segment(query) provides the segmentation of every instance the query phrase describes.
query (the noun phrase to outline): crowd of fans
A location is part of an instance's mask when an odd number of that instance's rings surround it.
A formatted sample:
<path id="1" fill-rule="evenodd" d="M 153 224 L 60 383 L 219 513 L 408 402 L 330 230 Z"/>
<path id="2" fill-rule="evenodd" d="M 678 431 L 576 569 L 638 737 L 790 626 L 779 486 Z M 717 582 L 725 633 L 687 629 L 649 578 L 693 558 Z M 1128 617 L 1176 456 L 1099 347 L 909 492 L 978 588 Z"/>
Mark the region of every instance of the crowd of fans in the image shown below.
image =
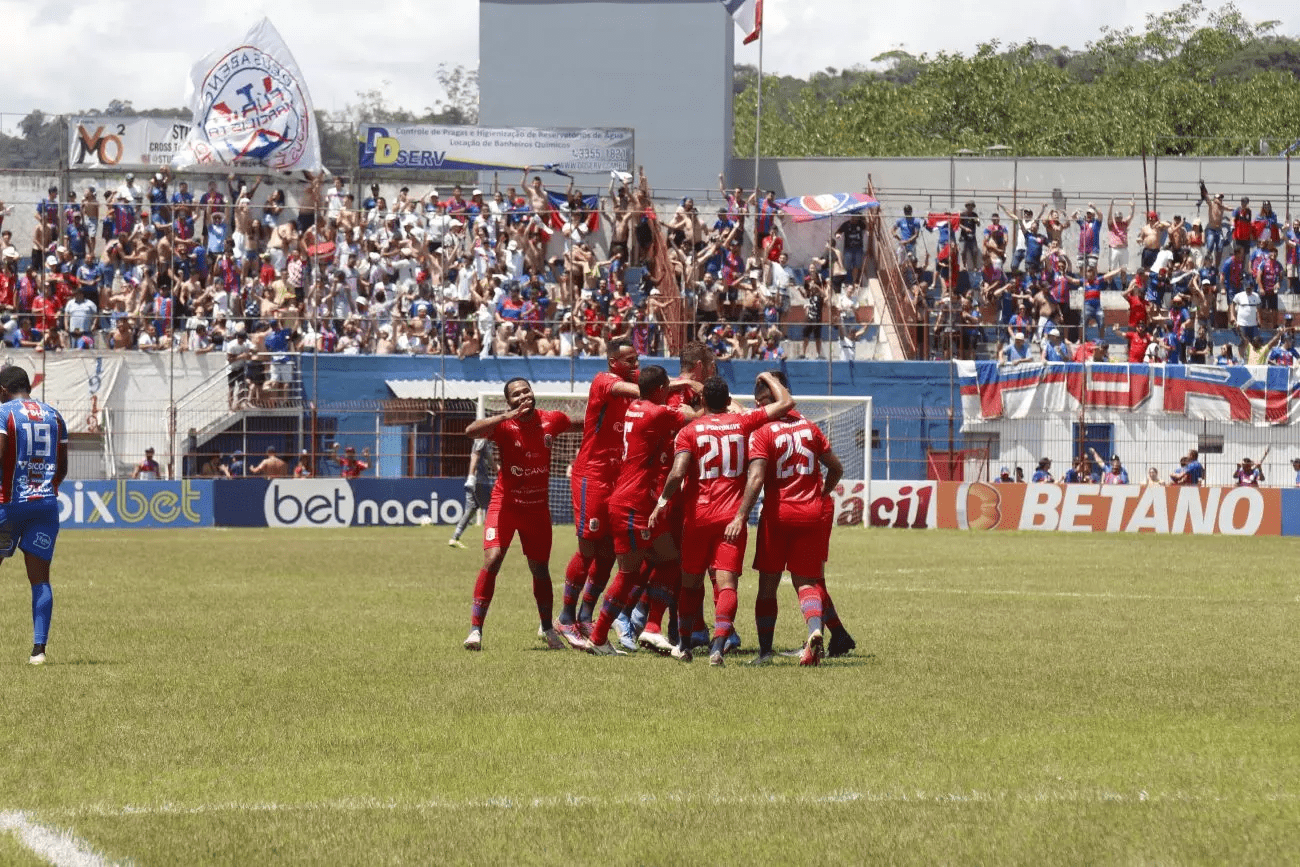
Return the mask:
<path id="1" fill-rule="evenodd" d="M 1203 487 L 1207 485 L 1206 472 L 1197 449 L 1192 449 L 1180 458 L 1178 468 L 1164 477 L 1156 467 L 1148 468 L 1145 478 L 1132 480 L 1118 455 L 1103 458 L 1093 447 L 1073 460 L 1069 468 L 1058 478 L 1052 473 L 1053 461 L 1049 458 L 1043 457 L 1027 480 L 1021 466 L 1002 466 L 998 477 L 993 480 L 995 484 L 1032 482 L 1037 483 L 1093 484 L 1135 484 L 1163 486 L 1167 485 Z M 1231 485 L 1239 487 L 1258 487 L 1267 480 L 1262 466 L 1268 455 L 1268 448 L 1258 463 L 1248 455 L 1237 462 L 1231 476 Z M 1300 488 L 1300 457 L 1291 460 L 1295 475 L 1295 485 Z"/>
<path id="2" fill-rule="evenodd" d="M 657 220 L 647 179 L 614 172 L 605 196 L 546 190 L 541 176 L 526 169 L 518 187 L 413 191 L 404 186 L 390 202 L 376 184 L 358 204 L 345 177 L 311 178 L 293 208 L 282 183 L 233 175 L 188 183 L 164 169 L 142 182 L 130 172 L 116 189 L 99 191 L 93 184 L 63 201 L 56 186 L 36 205 L 37 223 L 29 251 L 6 230 L 0 240 L 0 323 L 9 346 L 47 350 L 224 351 L 235 365 L 266 365 L 274 385 L 276 367 L 296 351 L 390 354 L 602 356 L 608 340 L 629 338 L 643 355 L 669 350 L 664 327 L 684 321 L 683 339 L 705 339 L 721 357 L 785 358 L 787 337 L 821 356 L 827 308 L 834 312 L 846 354 L 861 335 L 854 292 L 861 274 L 864 220 L 840 228 L 844 249 L 828 244 L 826 255 L 795 268 L 781 248 L 775 198 L 719 188 L 723 204 L 714 218 L 701 216 L 692 198 L 683 199 L 671 220 Z M 681 298 L 670 300 L 649 276 L 670 269 Z M 784 322 L 793 291 L 806 310 L 793 335 Z"/>
<path id="3" fill-rule="evenodd" d="M 999 203 L 986 224 L 970 201 L 962 212 L 914 216 L 910 205 L 892 226 L 904 278 L 917 311 L 917 343 L 927 356 L 973 358 L 982 347 L 995 343 L 998 360 L 1012 364 L 1030 361 L 1107 360 L 1109 335 L 1128 345 L 1124 357 L 1131 362 L 1235 365 L 1242 363 L 1292 366 L 1300 357 L 1291 315 L 1279 310 L 1279 293 L 1300 291 L 1300 216 L 1286 226 L 1266 200 L 1256 210 L 1246 196 L 1232 209 L 1223 195 L 1201 190 L 1207 218 L 1163 217 L 1153 209 L 1135 227 L 1136 202 L 1093 204 L 1069 214 L 1043 206 L 1014 212 Z M 1127 327 L 1106 329 L 1103 294 L 1121 294 L 1128 306 Z M 1234 335 L 1216 346 L 1215 330 Z M 1130 262 L 1130 247 L 1136 241 L 1138 261 Z M 926 239 L 935 234 L 933 260 Z"/>

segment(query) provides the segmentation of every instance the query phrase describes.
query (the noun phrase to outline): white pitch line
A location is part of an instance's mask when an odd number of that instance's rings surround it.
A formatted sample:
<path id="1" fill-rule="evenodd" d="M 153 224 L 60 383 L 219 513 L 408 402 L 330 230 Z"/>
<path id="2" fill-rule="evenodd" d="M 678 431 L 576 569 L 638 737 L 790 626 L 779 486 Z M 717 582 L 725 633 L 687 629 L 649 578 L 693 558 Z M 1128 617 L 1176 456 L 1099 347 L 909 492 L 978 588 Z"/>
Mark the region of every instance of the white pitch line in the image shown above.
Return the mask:
<path id="1" fill-rule="evenodd" d="M 1090 804 L 1175 802 L 1180 803 L 1207 803 L 1229 801 L 1294 802 L 1300 797 L 1290 793 L 1261 794 L 1256 798 L 1225 798 L 1218 795 L 1181 792 L 1044 790 L 1025 792 L 972 790 L 967 792 L 866 792 L 846 791 L 817 796 L 762 794 L 731 796 L 684 795 L 679 793 L 601 797 L 570 795 L 539 797 L 500 796 L 486 799 L 398 801 L 363 798 L 289 804 L 269 802 L 246 803 L 131 805 L 119 807 L 93 805 L 52 812 L 61 817 L 93 816 L 98 817 L 157 816 L 242 813 L 342 812 L 346 813 L 376 811 L 401 812 L 447 812 L 467 810 L 522 810 L 568 808 L 591 806 L 631 806 L 673 804 L 712 806 L 793 806 L 892 803 L 942 804 L 949 803 L 1061 803 Z"/>
<path id="2" fill-rule="evenodd" d="M 94 851 L 88 844 L 69 833 L 30 820 L 25 812 L 18 811 L 0 812 L 0 832 L 13 831 L 24 846 L 38 856 L 58 867 L 107 867 L 112 863 Z"/>

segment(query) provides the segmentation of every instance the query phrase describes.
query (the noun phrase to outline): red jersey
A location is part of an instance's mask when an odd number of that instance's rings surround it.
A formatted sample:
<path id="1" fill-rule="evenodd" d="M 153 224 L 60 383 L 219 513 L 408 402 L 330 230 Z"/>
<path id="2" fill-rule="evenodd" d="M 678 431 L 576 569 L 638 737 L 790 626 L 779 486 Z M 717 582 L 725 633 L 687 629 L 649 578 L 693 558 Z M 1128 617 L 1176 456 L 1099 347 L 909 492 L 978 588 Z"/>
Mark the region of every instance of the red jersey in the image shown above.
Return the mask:
<path id="1" fill-rule="evenodd" d="M 345 457 L 341 462 L 341 476 L 346 479 L 352 479 L 357 478 L 370 467 L 367 462 L 352 458 Z"/>
<path id="2" fill-rule="evenodd" d="M 685 494 L 686 526 L 707 526 L 730 522 L 738 512 L 746 481 L 746 445 L 749 435 L 768 420 L 767 412 L 762 408 L 743 413 L 724 413 L 705 416 L 692 422 L 680 431 L 675 440 L 675 454 L 689 453 L 694 459 L 696 472 L 688 475 Z"/>
<path id="3" fill-rule="evenodd" d="M 1138 296 L 1128 296 L 1127 300 L 1129 307 L 1129 314 L 1128 321 L 1130 329 L 1134 329 L 1137 325 L 1146 321 L 1148 313 L 1146 303 L 1139 294 Z"/>
<path id="4" fill-rule="evenodd" d="M 551 451 L 554 437 L 569 429 L 570 421 L 565 413 L 538 409 L 529 415 L 501 422 L 488 437 L 497 445 L 500 468 L 492 495 L 493 506 L 501 505 L 528 508 L 547 507 L 549 502 L 548 497 Z"/>
<path id="5" fill-rule="evenodd" d="M 610 505 L 647 513 L 651 511 L 657 495 L 662 489 L 670 465 L 674 437 L 686 421 L 679 410 L 638 398 L 627 408 L 623 423 L 624 448 Z"/>
<path id="6" fill-rule="evenodd" d="M 611 393 L 613 386 L 625 380 L 607 371 L 596 375 L 590 387 L 585 416 L 583 438 L 572 467 L 572 475 L 611 485 L 618 471 L 624 449 L 623 426 L 624 413 L 635 398 L 617 396 Z"/>
<path id="7" fill-rule="evenodd" d="M 764 488 L 763 518 L 793 524 L 816 524 L 821 522 L 823 509 L 823 480 L 820 457 L 831 450 L 830 443 L 817 425 L 793 411 L 780 420 L 765 423 L 750 436 L 748 443 L 749 459 L 767 459 Z"/>

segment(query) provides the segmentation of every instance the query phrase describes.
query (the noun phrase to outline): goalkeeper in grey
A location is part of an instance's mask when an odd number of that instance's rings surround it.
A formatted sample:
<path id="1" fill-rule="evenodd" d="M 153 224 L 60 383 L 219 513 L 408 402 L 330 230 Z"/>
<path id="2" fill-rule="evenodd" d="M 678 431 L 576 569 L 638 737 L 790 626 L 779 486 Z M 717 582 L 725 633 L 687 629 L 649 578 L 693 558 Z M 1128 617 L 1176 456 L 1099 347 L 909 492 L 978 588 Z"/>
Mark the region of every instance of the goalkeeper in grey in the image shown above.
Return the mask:
<path id="1" fill-rule="evenodd" d="M 462 535 L 479 510 L 486 510 L 490 502 L 492 487 L 495 477 L 495 470 L 491 440 L 486 439 L 475 439 L 470 455 L 469 467 L 465 483 L 465 509 L 448 543 L 450 547 L 466 548 L 460 540 Z"/>

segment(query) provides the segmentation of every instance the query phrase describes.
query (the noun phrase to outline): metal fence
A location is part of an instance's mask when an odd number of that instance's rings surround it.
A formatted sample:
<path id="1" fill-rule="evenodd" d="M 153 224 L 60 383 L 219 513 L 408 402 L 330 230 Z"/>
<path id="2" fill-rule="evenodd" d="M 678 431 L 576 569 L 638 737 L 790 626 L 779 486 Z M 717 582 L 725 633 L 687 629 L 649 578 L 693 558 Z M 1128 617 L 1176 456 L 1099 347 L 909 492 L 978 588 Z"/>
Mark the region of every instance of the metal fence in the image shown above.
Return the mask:
<path id="1" fill-rule="evenodd" d="M 1154 470 L 1155 480 L 1167 483 L 1191 450 L 1197 450 L 1209 485 L 1232 485 L 1243 457 L 1263 466 L 1265 486 L 1292 487 L 1300 477 L 1300 472 L 1291 462 L 1300 457 L 1300 430 L 1295 424 L 1265 427 L 1236 423 L 1196 420 L 1172 416 L 1156 418 L 1085 412 L 1042 414 L 993 422 L 964 421 L 959 413 L 942 408 L 876 407 L 873 425 L 874 478 L 889 480 L 990 481 L 998 478 L 1004 466 L 1015 481 L 1029 481 L 1045 458 L 1056 482 L 1082 457 L 1091 460 L 1087 471 L 1099 473 L 1117 456 L 1131 483 L 1143 483 Z"/>

